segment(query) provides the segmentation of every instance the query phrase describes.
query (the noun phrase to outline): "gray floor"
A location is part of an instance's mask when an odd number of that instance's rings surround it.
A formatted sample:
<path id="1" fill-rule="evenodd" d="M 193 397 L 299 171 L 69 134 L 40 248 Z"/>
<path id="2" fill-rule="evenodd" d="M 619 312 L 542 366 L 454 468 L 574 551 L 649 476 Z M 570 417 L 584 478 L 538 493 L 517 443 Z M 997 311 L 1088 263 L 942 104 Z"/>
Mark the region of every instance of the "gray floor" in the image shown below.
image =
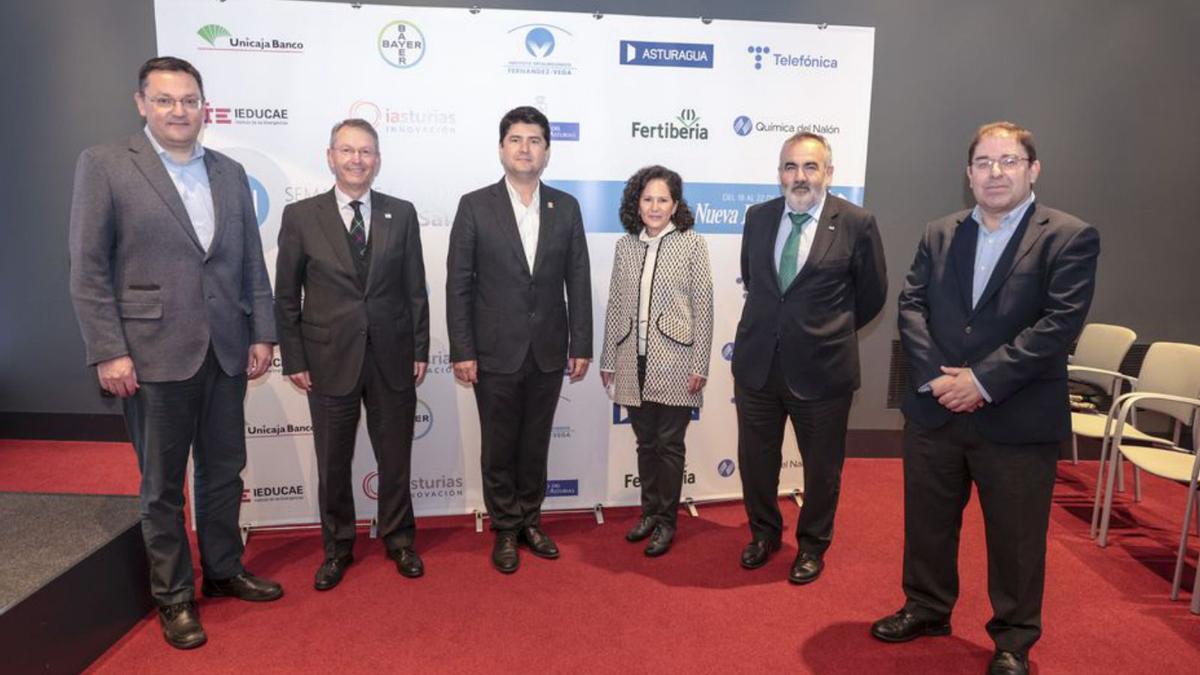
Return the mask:
<path id="1" fill-rule="evenodd" d="M 139 518 L 138 498 L 134 496 L 22 493 L 0 492 L 0 614 L 133 525 Z"/>

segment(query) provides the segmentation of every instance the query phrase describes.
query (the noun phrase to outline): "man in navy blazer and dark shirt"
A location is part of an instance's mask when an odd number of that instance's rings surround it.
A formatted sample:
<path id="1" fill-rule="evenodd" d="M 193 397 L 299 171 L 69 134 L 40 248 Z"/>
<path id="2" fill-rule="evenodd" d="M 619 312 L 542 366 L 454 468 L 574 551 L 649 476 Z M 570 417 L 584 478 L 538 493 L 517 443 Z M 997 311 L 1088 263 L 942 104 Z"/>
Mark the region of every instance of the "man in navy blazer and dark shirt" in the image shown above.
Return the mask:
<path id="1" fill-rule="evenodd" d="M 1032 188 L 1041 171 L 1030 131 L 1006 121 L 981 126 L 969 147 L 967 176 L 977 204 L 973 209 L 941 218 L 927 227 L 899 300 L 901 341 L 913 373 L 904 403 L 905 546 L 903 580 L 906 603 L 900 611 L 875 623 L 870 632 L 881 641 L 901 642 L 925 635 L 949 635 L 949 617 L 958 593 L 957 558 L 961 514 L 975 482 L 985 520 L 989 574 L 988 587 L 994 614 L 986 628 L 997 646 L 988 673 L 1027 673 L 1029 650 L 1040 636 L 1048 519 L 1060 445 L 1070 434 L 1066 362 L 1069 348 L 1082 329 L 1093 295 L 1099 244 L 1098 231 L 1073 216 L 1037 203 Z"/>
<path id="2" fill-rule="evenodd" d="M 874 215 L 827 192 L 834 171 L 829 144 L 821 135 L 800 132 L 783 143 L 778 170 L 783 196 L 748 209 L 741 251 L 741 272 L 747 295 L 736 333 L 733 369 L 738 420 L 738 451 L 741 481 L 752 539 L 742 552 L 741 565 L 748 569 L 760 568 L 781 544 L 783 525 L 777 499 L 785 422 L 792 420 L 804 466 L 804 504 L 795 529 L 799 550 L 788 576 L 792 583 L 805 584 L 816 580 L 823 568 L 823 555 L 830 545 L 843 465 L 848 418 L 853 394 L 860 384 L 857 331 L 876 316 L 885 302 L 887 281 L 883 250 Z"/>
<path id="3" fill-rule="evenodd" d="M 501 573 L 514 573 L 519 566 L 518 542 L 524 542 L 537 557 L 558 558 L 559 549 L 540 527 L 541 504 L 545 496 L 549 443 L 564 372 L 576 383 L 585 377 L 592 353 L 591 289 L 587 246 L 579 205 L 571 195 L 541 183 L 540 176 L 549 159 L 550 130 L 547 118 L 533 107 L 519 107 L 508 112 L 500 122 L 499 155 L 505 176 L 498 182 L 462 196 L 451 231 L 447 264 L 447 317 L 451 359 L 457 381 L 474 386 L 482 435 L 481 461 L 484 499 L 496 538 L 492 563 Z"/>

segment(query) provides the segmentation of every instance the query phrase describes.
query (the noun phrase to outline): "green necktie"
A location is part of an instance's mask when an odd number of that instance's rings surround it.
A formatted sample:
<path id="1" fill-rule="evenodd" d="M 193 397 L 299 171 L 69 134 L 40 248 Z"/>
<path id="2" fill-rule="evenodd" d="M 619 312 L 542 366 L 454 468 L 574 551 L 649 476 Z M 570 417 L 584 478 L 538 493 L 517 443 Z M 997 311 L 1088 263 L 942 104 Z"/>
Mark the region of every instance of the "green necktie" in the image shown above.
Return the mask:
<path id="1" fill-rule="evenodd" d="M 798 273 L 798 250 L 803 226 L 812 219 L 809 213 L 787 213 L 792 222 L 792 229 L 785 242 L 778 266 L 779 283 L 781 291 L 788 288 Z"/>

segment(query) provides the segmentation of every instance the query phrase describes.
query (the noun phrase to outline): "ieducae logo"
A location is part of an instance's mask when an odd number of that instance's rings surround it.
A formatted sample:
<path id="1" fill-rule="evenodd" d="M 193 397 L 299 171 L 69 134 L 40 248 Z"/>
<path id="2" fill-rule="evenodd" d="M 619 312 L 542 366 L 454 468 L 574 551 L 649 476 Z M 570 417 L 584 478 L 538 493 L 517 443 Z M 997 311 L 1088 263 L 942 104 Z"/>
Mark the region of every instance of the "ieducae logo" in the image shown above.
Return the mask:
<path id="1" fill-rule="evenodd" d="M 382 58 L 390 65 L 397 68 L 406 69 L 417 65 L 422 59 L 426 52 L 427 46 L 423 33 L 415 23 L 405 20 L 397 20 L 388 23 L 381 29 L 377 38 L 378 50 Z"/>

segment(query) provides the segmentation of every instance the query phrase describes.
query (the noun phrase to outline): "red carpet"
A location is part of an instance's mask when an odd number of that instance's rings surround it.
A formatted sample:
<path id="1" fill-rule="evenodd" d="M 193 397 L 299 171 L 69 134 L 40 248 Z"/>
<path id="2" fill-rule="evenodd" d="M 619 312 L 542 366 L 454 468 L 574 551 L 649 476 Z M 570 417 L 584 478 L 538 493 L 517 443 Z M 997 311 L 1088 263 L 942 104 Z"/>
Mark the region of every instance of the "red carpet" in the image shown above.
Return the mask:
<path id="1" fill-rule="evenodd" d="M 281 601 L 261 606 L 230 600 L 200 601 L 209 644 L 194 652 L 176 652 L 162 641 L 155 618 L 149 617 L 92 665 L 95 673 L 203 672 L 207 673 L 344 672 L 477 673 L 584 672 L 982 673 L 993 649 L 982 627 L 988 617 L 982 524 L 976 502 L 967 507 L 960 564 L 964 577 L 952 637 L 924 639 L 902 645 L 884 645 L 868 637 L 869 622 L 901 606 L 902 504 L 899 460 L 848 460 L 836 535 L 823 577 L 809 587 L 792 587 L 784 580 L 795 550 L 792 542 L 764 568 L 748 573 L 736 564 L 747 535 L 740 503 L 701 506 L 699 519 L 682 514 L 676 547 L 664 558 L 650 560 L 621 538 L 635 516 L 631 510 L 610 511 L 607 525 L 597 526 L 589 515 L 550 515 L 545 526 L 563 550 L 562 559 L 547 562 L 523 553 L 521 571 L 507 578 L 489 568 L 490 535 L 476 535 L 469 517 L 421 519 L 418 544 L 428 570 L 422 580 L 401 579 L 379 544 L 361 535 L 356 562 L 339 588 L 323 594 L 311 589 L 311 575 L 320 561 L 318 534 L 255 534 L 248 545 L 246 564 L 254 572 L 279 579 L 288 591 Z M 1044 637 L 1032 653 L 1035 673 L 1193 673 L 1200 669 L 1200 618 L 1187 612 L 1187 594 L 1175 603 L 1167 598 L 1183 503 L 1183 488 L 1147 478 L 1145 503 L 1123 507 L 1109 549 L 1099 549 L 1087 536 L 1095 463 L 1061 464 L 1051 525 Z M 136 489 L 136 466 L 129 446 L 108 444 L 55 444 L 0 441 L 0 490 L 133 493 Z M 1200 543 L 1193 535 L 1184 584 L 1189 590 Z M 783 502 L 788 525 L 795 525 L 796 506 Z"/>

